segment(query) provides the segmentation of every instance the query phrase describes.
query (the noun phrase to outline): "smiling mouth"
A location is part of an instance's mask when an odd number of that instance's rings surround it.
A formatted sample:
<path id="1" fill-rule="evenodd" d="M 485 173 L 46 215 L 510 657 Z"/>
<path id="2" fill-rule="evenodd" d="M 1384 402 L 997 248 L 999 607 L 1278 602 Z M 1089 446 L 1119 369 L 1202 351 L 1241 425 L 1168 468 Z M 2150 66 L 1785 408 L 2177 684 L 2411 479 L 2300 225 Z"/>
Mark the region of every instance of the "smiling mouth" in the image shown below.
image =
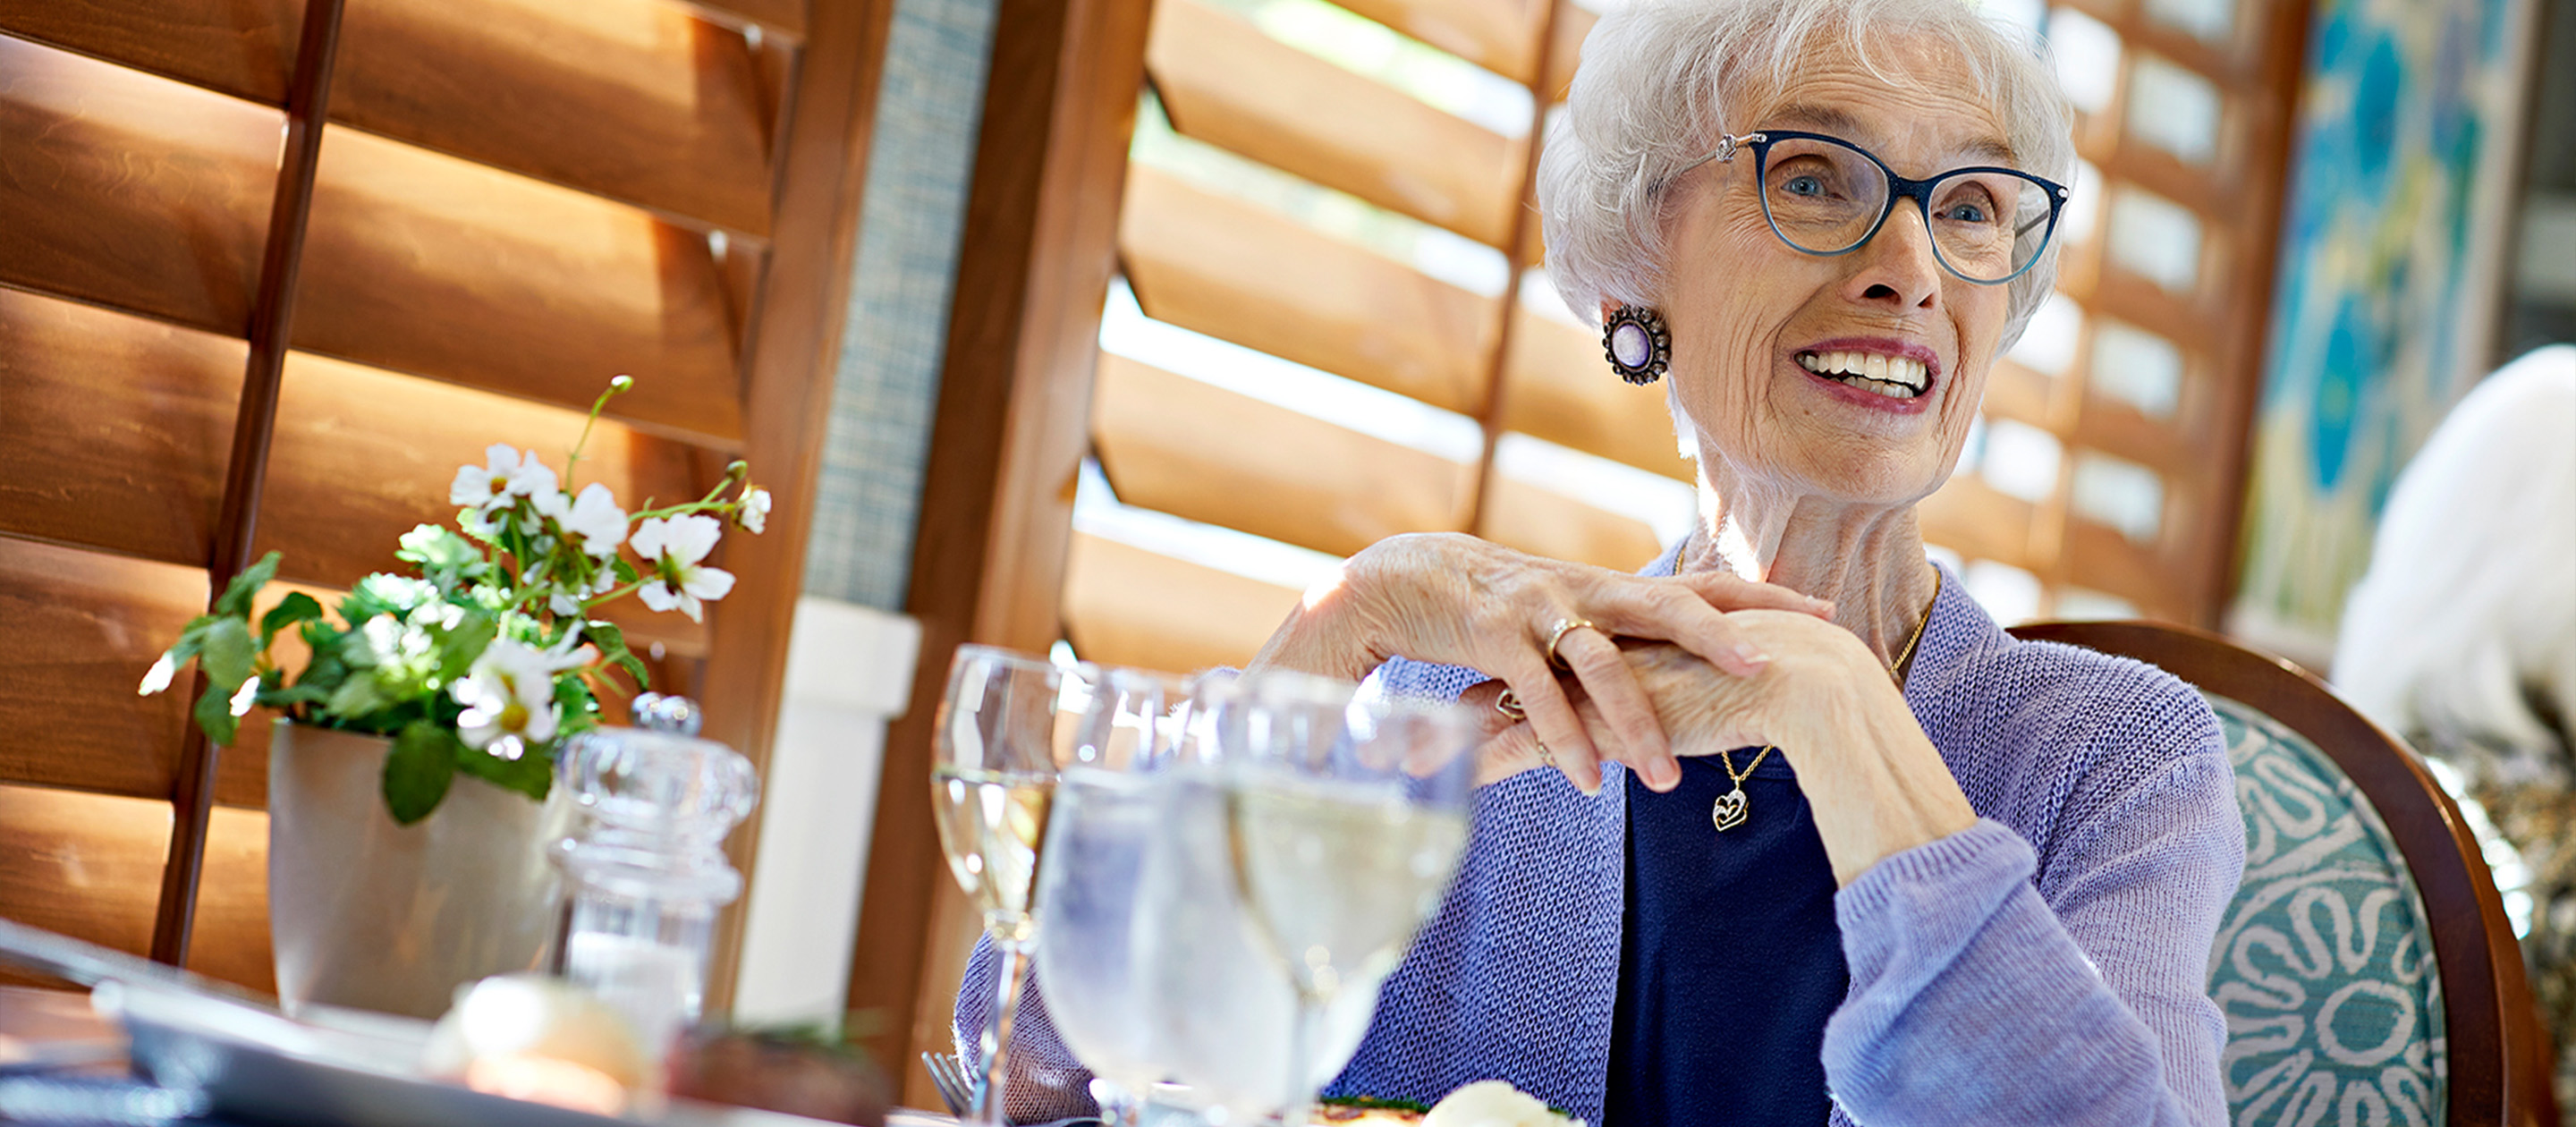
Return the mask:
<path id="1" fill-rule="evenodd" d="M 1803 351 L 1796 354 L 1796 360 L 1805 370 L 1824 378 L 1892 399 L 1911 399 L 1923 395 L 1929 388 L 1928 368 L 1923 362 L 1907 357 L 1852 351 L 1829 350 L 1825 351 Z"/>

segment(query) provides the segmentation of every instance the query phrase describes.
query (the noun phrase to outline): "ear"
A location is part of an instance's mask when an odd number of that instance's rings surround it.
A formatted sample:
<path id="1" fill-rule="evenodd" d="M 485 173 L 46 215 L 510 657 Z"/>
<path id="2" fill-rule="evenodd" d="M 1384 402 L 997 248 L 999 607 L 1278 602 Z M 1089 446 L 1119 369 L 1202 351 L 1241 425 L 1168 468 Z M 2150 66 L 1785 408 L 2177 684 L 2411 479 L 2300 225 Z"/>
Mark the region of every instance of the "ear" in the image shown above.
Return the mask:
<path id="1" fill-rule="evenodd" d="M 1610 317 L 1619 307 L 1620 303 L 1606 297 L 1601 300 L 1596 323 L 1607 324 Z"/>

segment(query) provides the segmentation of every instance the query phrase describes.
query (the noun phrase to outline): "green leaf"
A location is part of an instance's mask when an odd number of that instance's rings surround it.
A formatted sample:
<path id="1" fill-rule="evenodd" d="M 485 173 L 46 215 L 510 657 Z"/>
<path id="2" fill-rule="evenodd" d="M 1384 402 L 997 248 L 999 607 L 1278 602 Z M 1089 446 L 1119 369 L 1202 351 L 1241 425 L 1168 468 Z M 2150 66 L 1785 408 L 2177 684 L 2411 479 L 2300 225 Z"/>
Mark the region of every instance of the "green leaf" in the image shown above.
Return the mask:
<path id="1" fill-rule="evenodd" d="M 348 677 L 334 690 L 324 709 L 332 714 L 345 719 L 358 719 L 397 703 L 383 691 L 376 678 L 371 673 Z"/>
<path id="2" fill-rule="evenodd" d="M 456 626 L 435 632 L 437 653 L 439 658 L 436 674 L 441 681 L 452 681 L 464 675 L 487 648 L 498 632 L 499 619 L 477 607 L 466 607 Z"/>
<path id="3" fill-rule="evenodd" d="M 602 620 L 591 620 L 585 627 L 585 637 L 598 648 L 606 662 L 625 670 L 633 677 L 637 691 L 641 692 L 649 687 L 649 678 L 646 667 L 630 651 L 618 626 Z"/>
<path id="4" fill-rule="evenodd" d="M 236 736 L 239 719 L 231 714 L 229 699 L 233 691 L 211 684 L 195 704 L 193 714 L 201 730 L 205 732 L 210 742 L 219 746 L 229 746 Z"/>
<path id="5" fill-rule="evenodd" d="M 228 697 L 252 676 L 257 647 L 251 635 L 245 618 L 218 618 L 202 636 L 199 660 L 212 689 L 219 690 Z"/>
<path id="6" fill-rule="evenodd" d="M 218 619 L 212 615 L 201 615 L 190 622 L 183 630 L 178 640 L 167 652 L 174 665 L 181 664 L 198 655 L 201 650 L 205 633 Z"/>
<path id="7" fill-rule="evenodd" d="M 427 817 L 440 803 L 449 789 L 460 754 L 465 751 L 455 734 L 426 721 L 416 721 L 403 728 L 395 737 L 382 774 L 382 791 L 391 814 L 399 824 L 411 825 Z"/>
<path id="8" fill-rule="evenodd" d="M 317 621 L 323 618 L 324 610 L 317 600 L 302 592 L 291 592 L 261 620 L 261 648 L 265 649 L 273 640 L 276 634 L 288 626 L 305 622 Z"/>
<path id="9" fill-rule="evenodd" d="M 464 747 L 460 741 L 455 762 L 458 770 L 540 801 L 546 798 L 550 790 L 553 772 L 550 754 L 529 747 L 518 760 L 510 760 Z"/>
<path id="10" fill-rule="evenodd" d="M 331 690 L 317 685 L 301 683 L 293 687 L 281 689 L 263 689 L 255 696 L 255 703 L 263 706 L 282 709 L 305 705 L 321 705 L 327 703 L 332 694 Z"/>
<path id="11" fill-rule="evenodd" d="M 613 558 L 611 561 L 619 586 L 635 583 L 641 575 L 633 564 L 622 556 Z"/>
<path id="12" fill-rule="evenodd" d="M 272 551 L 232 579 L 223 595 L 216 602 L 213 613 L 217 616 L 232 616 L 247 620 L 257 592 L 275 577 L 281 558 L 280 552 Z"/>
<path id="13" fill-rule="evenodd" d="M 327 642 L 315 638 L 312 627 L 308 626 L 306 630 L 307 641 L 312 644 L 312 657 L 305 670 L 296 680 L 295 686 L 315 688 L 327 694 L 337 689 L 349 674 L 349 668 L 341 659 L 338 652 L 339 635 L 335 633 Z"/>

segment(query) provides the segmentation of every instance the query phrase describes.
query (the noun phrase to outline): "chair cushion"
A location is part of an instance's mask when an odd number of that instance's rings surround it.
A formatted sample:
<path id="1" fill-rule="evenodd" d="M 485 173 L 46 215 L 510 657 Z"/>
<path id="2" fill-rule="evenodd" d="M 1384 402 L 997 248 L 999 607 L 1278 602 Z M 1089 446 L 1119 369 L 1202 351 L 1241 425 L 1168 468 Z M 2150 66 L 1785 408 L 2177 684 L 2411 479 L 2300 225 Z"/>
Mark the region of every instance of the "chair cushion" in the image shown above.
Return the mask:
<path id="1" fill-rule="evenodd" d="M 2442 1122 L 2445 1066 L 2440 985 L 2427 922 L 2414 882 L 2377 813 L 2332 760 L 2299 735 L 2245 704 L 2211 695 L 2228 743 L 2247 835 L 2247 869 L 2219 932 L 2210 963 L 2210 989 L 2225 1015 L 2229 1039 L 2220 1061 L 2232 1118 L 2238 1124 L 2430 1124 Z"/>

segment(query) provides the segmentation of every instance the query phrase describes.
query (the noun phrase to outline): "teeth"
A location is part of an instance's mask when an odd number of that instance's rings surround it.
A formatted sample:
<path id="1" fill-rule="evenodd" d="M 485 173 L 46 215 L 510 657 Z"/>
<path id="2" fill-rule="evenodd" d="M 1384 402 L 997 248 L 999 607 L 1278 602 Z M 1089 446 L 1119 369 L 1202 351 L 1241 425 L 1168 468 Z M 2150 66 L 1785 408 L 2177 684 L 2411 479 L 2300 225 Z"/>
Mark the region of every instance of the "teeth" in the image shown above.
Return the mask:
<path id="1" fill-rule="evenodd" d="M 1928 366 L 1922 362 L 1908 357 L 1845 351 L 1797 353 L 1797 362 L 1808 371 L 1890 397 L 1909 398 L 1923 393 L 1928 387 Z"/>

